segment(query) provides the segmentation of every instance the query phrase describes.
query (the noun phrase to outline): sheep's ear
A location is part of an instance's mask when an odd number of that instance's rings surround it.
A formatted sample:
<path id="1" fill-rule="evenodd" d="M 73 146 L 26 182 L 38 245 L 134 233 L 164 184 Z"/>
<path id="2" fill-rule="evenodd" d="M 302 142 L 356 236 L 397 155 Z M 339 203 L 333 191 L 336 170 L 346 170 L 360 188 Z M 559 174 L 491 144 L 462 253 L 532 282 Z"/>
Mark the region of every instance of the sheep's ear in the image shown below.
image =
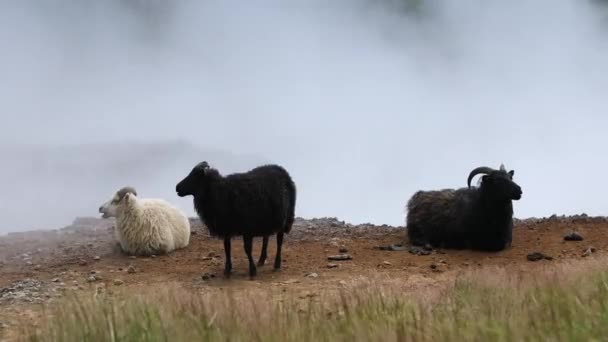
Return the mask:
<path id="1" fill-rule="evenodd" d="M 514 175 L 514 170 L 510 170 L 508 173 L 510 176 L 511 177 L 515 176 Z"/>

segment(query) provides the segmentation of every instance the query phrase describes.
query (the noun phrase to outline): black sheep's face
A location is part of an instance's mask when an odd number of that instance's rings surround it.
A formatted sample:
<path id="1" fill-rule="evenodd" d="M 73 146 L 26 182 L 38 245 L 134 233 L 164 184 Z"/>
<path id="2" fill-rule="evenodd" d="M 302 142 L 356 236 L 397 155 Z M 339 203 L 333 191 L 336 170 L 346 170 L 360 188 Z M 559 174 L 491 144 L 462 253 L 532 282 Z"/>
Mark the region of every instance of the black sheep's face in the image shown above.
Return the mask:
<path id="1" fill-rule="evenodd" d="M 202 162 L 197 164 L 185 178 L 176 185 L 176 192 L 179 197 L 183 197 L 191 195 L 194 196 L 201 187 L 207 171 L 209 168 L 208 162 Z"/>
<path id="2" fill-rule="evenodd" d="M 501 200 L 520 200 L 522 196 L 522 190 L 520 186 L 513 181 L 514 170 L 508 171 L 503 170 L 499 170 L 487 175 L 483 176 L 483 182 L 486 187 L 490 188 L 496 199 Z"/>

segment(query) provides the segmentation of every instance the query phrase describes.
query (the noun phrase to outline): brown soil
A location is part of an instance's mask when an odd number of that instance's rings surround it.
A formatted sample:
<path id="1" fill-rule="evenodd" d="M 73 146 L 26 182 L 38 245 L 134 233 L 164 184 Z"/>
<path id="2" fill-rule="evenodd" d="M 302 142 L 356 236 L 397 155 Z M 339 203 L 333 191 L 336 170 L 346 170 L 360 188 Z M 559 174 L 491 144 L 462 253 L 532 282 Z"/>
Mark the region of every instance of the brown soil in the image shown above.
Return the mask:
<path id="1" fill-rule="evenodd" d="M 429 255 L 417 255 L 404 251 L 380 250 L 376 247 L 402 243 L 405 238 L 405 228 L 367 225 L 355 227 L 333 219 L 298 220 L 292 232 L 286 237 L 283 256 L 283 268 L 281 272 L 272 272 L 276 244 L 271 240 L 268 259 L 265 266 L 259 267 L 257 279 L 252 281 L 248 279 L 247 261 L 241 240 L 235 239 L 232 246 L 234 272 L 231 279 L 223 279 L 223 246 L 221 241 L 210 238 L 202 226 L 193 219 L 193 233 L 190 246 L 167 255 L 134 258 L 122 254 L 112 239 L 112 220 L 79 219 L 71 226 L 58 230 L 10 234 L 0 238 L 0 329 L 7 336 L 15 336 L 15 320 L 20 317 L 34 315 L 38 312 L 35 302 L 50 302 L 67 291 L 93 291 L 103 282 L 107 288 L 117 286 L 141 290 L 172 283 L 187 289 L 203 291 L 221 290 L 227 288 L 281 286 L 315 291 L 356 278 L 379 274 L 402 280 L 405 287 L 413 290 L 423 285 L 428 286 L 450 279 L 466 270 L 490 266 L 506 267 L 525 273 L 547 266 L 551 267 L 563 260 L 569 261 L 603 255 L 608 251 L 608 219 L 579 216 L 574 218 L 531 219 L 517 222 L 514 231 L 513 248 L 502 252 L 488 253 L 465 251 L 434 251 Z M 3 297 L 3 289 L 27 278 L 42 281 L 40 299 Z M 345 248 L 353 260 L 341 261 L 328 261 L 328 256 L 338 254 L 340 248 Z M 540 252 L 554 259 L 532 262 L 527 259 L 527 254 Z M 564 236 L 575 231 L 584 237 L 584 241 L 564 241 Z M 261 238 L 254 241 L 254 259 L 260 254 Z M 94 272 L 100 279 L 90 282 L 86 281 Z M 590 246 L 595 252 L 588 256 L 582 256 Z M 215 276 L 204 281 L 201 276 L 206 273 Z M 115 279 L 120 279 L 124 284 L 114 285 Z M 135 269 L 134 273 L 128 273 L 129 265 Z M 329 263 L 339 265 L 333 268 L 328 267 Z M 316 277 L 306 275 L 316 273 Z"/>

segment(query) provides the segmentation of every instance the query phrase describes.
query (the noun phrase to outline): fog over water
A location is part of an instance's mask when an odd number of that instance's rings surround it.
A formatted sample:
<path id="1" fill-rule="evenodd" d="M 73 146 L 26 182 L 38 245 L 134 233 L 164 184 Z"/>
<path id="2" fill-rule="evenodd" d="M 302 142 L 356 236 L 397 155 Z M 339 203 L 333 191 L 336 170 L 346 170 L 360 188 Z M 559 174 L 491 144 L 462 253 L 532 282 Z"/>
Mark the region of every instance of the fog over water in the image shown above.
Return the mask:
<path id="1" fill-rule="evenodd" d="M 516 217 L 585 213 L 592 215 L 608 215 L 608 179 L 602 176 L 608 164 L 608 97 L 608 5 L 598 0 L 498 0 L 476 1 L 353 0 L 213 1 L 62 0 L 48 1 L 9 0 L 0 2 L 0 155 L 3 163 L 0 172 L 0 232 L 62 227 L 78 216 L 97 216 L 97 207 L 123 185 L 132 184 L 144 197 L 163 197 L 193 215 L 191 198 L 179 199 L 174 186 L 198 162 L 205 159 L 224 173 L 243 171 L 265 162 L 279 163 L 290 171 L 298 187 L 297 215 L 306 217 L 335 216 L 354 223 L 403 224 L 405 203 L 416 190 L 466 186 L 466 177 L 472 168 L 483 165 L 515 169 L 515 179 L 523 187 L 523 198 L 514 204 Z"/>

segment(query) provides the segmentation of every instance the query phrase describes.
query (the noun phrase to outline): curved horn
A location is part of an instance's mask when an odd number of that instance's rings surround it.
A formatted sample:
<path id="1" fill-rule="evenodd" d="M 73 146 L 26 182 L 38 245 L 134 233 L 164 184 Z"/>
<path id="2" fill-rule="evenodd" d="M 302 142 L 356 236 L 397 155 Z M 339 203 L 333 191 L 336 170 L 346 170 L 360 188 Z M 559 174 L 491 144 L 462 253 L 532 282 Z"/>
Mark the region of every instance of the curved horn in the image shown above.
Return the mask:
<path id="1" fill-rule="evenodd" d="M 492 168 L 484 166 L 483 166 L 482 167 L 478 167 L 472 170 L 469 175 L 467 180 L 467 184 L 470 189 L 471 186 L 471 181 L 476 175 L 481 174 L 488 174 L 494 171 L 496 171 Z"/>

